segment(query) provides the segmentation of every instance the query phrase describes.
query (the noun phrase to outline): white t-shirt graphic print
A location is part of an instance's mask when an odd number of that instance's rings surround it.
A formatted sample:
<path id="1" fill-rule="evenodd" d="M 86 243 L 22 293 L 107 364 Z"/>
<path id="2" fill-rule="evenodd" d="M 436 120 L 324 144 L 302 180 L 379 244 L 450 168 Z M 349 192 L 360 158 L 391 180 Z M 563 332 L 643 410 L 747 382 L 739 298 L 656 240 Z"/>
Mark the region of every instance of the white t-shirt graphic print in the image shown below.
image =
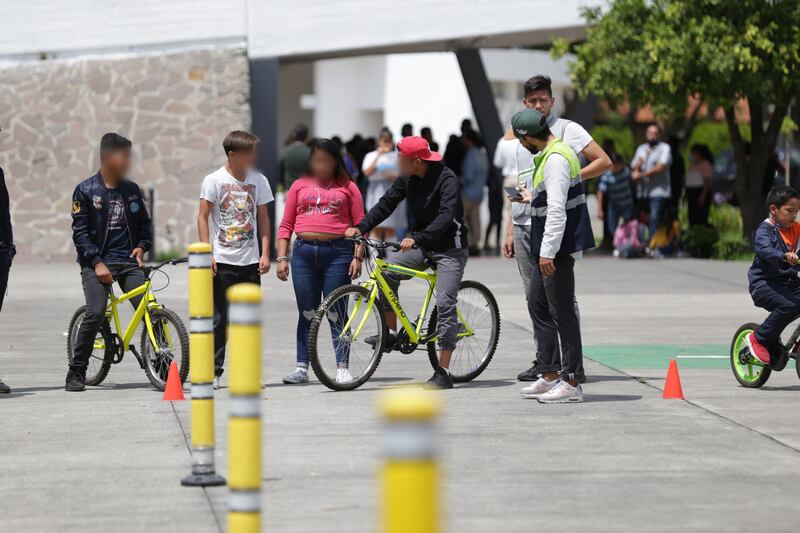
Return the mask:
<path id="1" fill-rule="evenodd" d="M 202 185 L 200 198 L 213 203 L 211 214 L 210 237 L 215 261 L 219 263 L 242 266 L 258 263 L 259 255 L 257 232 L 257 207 L 273 201 L 273 195 L 267 180 L 262 174 L 252 170 L 248 171 L 243 182 L 235 178 L 222 166 L 221 168 L 205 177 Z"/>

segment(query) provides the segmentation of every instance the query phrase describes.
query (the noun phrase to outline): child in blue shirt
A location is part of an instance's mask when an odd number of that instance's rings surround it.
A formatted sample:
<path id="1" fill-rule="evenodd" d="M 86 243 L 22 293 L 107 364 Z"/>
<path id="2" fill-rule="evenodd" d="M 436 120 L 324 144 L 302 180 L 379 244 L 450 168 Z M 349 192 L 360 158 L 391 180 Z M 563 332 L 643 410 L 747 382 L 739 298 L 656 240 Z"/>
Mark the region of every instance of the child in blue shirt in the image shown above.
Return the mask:
<path id="1" fill-rule="evenodd" d="M 755 305 L 770 311 L 769 316 L 746 339 L 751 355 L 766 364 L 770 362 L 770 349 L 776 347 L 781 333 L 788 324 L 800 316 L 800 280 L 796 266 L 798 262 L 798 247 L 800 239 L 800 224 L 796 221 L 800 204 L 800 194 L 790 187 L 781 185 L 772 188 L 768 193 L 769 217 L 758 226 L 754 234 L 755 259 L 748 272 L 749 290 Z"/>

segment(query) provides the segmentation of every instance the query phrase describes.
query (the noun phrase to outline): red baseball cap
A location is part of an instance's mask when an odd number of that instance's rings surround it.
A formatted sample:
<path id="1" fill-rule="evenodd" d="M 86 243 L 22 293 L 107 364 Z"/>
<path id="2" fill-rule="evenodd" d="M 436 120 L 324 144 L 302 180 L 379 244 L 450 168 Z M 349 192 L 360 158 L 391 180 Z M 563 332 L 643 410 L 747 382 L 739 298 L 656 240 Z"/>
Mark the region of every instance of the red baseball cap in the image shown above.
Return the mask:
<path id="1" fill-rule="evenodd" d="M 410 136 L 402 139 L 398 142 L 397 147 L 400 155 L 412 159 L 418 159 L 435 162 L 442 160 L 442 155 L 431 150 L 428 141 L 421 137 L 417 136 Z"/>

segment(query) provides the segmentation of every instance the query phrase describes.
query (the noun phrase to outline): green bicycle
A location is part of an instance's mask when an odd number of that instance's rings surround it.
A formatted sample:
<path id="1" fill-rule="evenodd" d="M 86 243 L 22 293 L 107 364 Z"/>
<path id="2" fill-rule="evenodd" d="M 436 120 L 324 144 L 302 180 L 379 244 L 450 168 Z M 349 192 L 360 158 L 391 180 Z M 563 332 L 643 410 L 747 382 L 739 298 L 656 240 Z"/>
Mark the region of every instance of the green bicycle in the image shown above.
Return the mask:
<path id="1" fill-rule="evenodd" d="M 356 389 L 368 380 L 376 370 L 387 347 L 388 330 L 385 323 L 383 306 L 377 295 L 381 292 L 397 316 L 400 326 L 397 341 L 391 348 L 407 355 L 418 349 L 427 349 L 429 360 L 434 369 L 438 367 L 438 355 L 436 349 L 436 333 L 437 316 L 436 307 L 431 305 L 435 291 L 437 276 L 436 269 L 431 272 L 420 271 L 385 262 L 373 252 L 389 248 L 399 250 L 399 244 L 358 237 L 356 241 L 364 244 L 373 256 L 375 268 L 371 269 L 368 279 L 359 285 L 345 285 L 331 292 L 318 309 L 310 327 L 309 336 L 309 359 L 316 376 L 328 388 L 338 391 Z M 450 372 L 454 382 L 466 382 L 474 379 L 484 371 L 494 355 L 499 338 L 500 326 L 499 310 L 496 300 L 487 287 L 475 281 L 462 281 L 459 290 L 457 305 L 459 328 L 457 344 L 451 359 Z M 395 272 L 426 281 L 428 288 L 420 311 L 415 320 L 411 321 L 384 277 L 385 272 Z M 423 322 L 431 308 L 427 328 L 423 328 Z"/>
<path id="2" fill-rule="evenodd" d="M 164 390 L 172 360 L 177 362 L 181 383 L 185 381 L 189 371 L 189 338 L 185 326 L 176 313 L 159 304 L 151 290 L 152 276 L 167 264 L 174 265 L 187 262 L 187 257 L 163 262 L 151 267 L 143 267 L 145 282 L 138 287 L 117 297 L 109 286 L 109 302 L 105 317 L 94 343 L 87 367 L 85 384 L 94 386 L 99 385 L 108 375 L 111 365 L 120 363 L 126 351 L 130 350 L 154 387 L 159 390 Z M 76 310 L 70 321 L 67 337 L 67 362 L 71 363 L 78 332 L 86 311 L 85 305 Z M 118 310 L 118 304 L 144 294 L 128 326 L 122 331 Z M 144 325 L 141 331 L 140 345 L 141 355 L 132 343 L 134 334 L 143 321 Z M 110 327 L 112 319 L 114 326 L 115 334 Z"/>

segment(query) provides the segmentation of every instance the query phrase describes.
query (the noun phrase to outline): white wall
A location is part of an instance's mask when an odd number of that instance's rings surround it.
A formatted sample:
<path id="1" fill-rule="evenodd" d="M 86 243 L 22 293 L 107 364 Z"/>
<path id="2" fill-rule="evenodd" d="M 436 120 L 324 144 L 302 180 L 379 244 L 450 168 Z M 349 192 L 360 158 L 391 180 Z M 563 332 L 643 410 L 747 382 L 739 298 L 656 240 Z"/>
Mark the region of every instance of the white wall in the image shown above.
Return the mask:
<path id="1" fill-rule="evenodd" d="M 584 24 L 580 14 L 580 7 L 606 4 L 603 0 L 407 0 L 400 3 L 375 0 L 272 0 L 268 1 L 250 0 L 249 23 L 249 54 L 255 57 L 336 54 L 367 49 L 372 53 L 382 52 L 381 48 L 404 46 L 403 51 L 425 51 L 412 46 L 423 43 L 437 43 L 435 49 L 450 49 L 457 41 L 470 42 L 480 38 L 497 42 L 477 43 L 490 46 L 512 44 L 496 37 L 500 35 L 519 34 L 514 38 L 517 45 L 547 43 L 552 36 L 570 29 L 575 36 L 582 34 Z"/>
<path id="2" fill-rule="evenodd" d="M 455 45 L 477 42 L 478 46 L 502 46 L 546 43 L 555 34 L 582 35 L 583 22 L 579 14 L 580 7 L 605 3 L 599 0 L 406 0 L 401 4 L 376 0 L 32 0 L 24 1 L 0 0 L 0 57 L 15 54 L 35 55 L 41 52 L 83 51 L 155 46 L 172 43 L 247 40 L 251 57 L 292 56 L 340 56 L 344 53 L 381 53 L 385 51 L 422 51 L 451 49 Z"/>
<path id="3" fill-rule="evenodd" d="M 13 0 L 0 0 L 0 55 L 33 54 L 71 50 L 114 49 L 129 47 L 143 47 L 166 43 L 201 42 L 236 40 L 244 41 L 246 34 L 246 0 L 30 0 L 21 2 Z"/>
<path id="4" fill-rule="evenodd" d="M 362 57 L 316 61 L 314 69 L 314 87 L 315 99 L 314 122 L 314 135 L 325 136 L 339 135 L 346 140 L 357 132 L 366 135 L 376 135 L 383 124 L 384 96 L 386 77 L 386 58 L 382 56 L 366 56 Z"/>
<path id="5" fill-rule="evenodd" d="M 430 126 L 442 150 L 450 134 L 459 132 L 460 122 L 465 118 L 473 118 L 470 102 L 455 55 L 451 53 L 429 53 L 425 54 L 397 54 L 388 56 L 387 63 L 385 102 L 385 122 L 398 135 L 402 124 L 409 122 L 415 126 L 415 134 L 419 134 L 419 129 L 424 126 Z"/>

